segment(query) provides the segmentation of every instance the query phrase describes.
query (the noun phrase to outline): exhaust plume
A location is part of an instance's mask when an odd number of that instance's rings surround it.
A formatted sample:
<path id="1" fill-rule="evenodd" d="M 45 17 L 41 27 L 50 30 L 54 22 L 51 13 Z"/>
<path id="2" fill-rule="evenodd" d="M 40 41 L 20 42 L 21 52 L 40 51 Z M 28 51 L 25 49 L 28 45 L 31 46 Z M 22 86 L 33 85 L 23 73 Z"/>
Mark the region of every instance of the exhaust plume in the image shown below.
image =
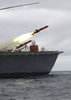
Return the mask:
<path id="1" fill-rule="evenodd" d="M 14 47 L 20 43 L 23 43 L 24 42 L 33 36 L 34 35 L 30 35 L 34 32 L 29 32 L 31 33 L 27 33 L 19 36 L 13 39 L 12 39 L 9 41 L 4 42 L 0 44 L 0 50 L 12 49 Z"/>

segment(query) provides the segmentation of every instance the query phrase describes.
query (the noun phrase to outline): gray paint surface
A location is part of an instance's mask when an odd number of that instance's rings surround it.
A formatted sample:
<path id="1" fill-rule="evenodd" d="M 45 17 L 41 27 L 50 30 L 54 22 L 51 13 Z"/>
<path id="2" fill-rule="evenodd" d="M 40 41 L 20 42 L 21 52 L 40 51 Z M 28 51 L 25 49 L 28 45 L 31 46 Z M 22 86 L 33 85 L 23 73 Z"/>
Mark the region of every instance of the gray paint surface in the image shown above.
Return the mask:
<path id="1" fill-rule="evenodd" d="M 60 52 L 44 52 L 30 53 L 24 52 L 26 53 L 17 53 L 19 52 L 15 53 L 16 52 L 12 53 L 4 52 L 6 53 L 0 53 L 0 74 L 6 74 L 21 73 L 44 73 L 42 72 L 46 73 L 45 72 L 49 73 L 51 70 L 56 60 L 59 53 Z"/>

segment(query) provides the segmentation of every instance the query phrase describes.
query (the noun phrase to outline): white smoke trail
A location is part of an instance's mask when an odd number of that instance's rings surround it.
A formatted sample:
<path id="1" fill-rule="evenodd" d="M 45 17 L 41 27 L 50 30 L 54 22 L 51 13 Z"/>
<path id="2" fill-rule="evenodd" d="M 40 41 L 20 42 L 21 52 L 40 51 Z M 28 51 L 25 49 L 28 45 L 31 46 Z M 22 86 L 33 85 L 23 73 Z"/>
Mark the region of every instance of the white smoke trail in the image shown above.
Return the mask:
<path id="1" fill-rule="evenodd" d="M 9 41 L 3 42 L 5 43 L 0 43 L 0 50 L 12 49 L 13 48 L 20 43 L 23 43 L 24 42 L 33 36 L 32 34 L 31 36 L 32 32 L 28 33 L 27 33 L 19 36 Z"/>

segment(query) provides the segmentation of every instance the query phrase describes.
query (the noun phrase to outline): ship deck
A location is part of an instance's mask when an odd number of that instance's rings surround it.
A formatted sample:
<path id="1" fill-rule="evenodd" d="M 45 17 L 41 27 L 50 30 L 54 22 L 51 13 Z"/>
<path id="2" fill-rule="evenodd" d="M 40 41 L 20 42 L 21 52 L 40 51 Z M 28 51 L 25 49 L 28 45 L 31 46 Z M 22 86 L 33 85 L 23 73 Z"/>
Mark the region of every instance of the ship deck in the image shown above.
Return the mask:
<path id="1" fill-rule="evenodd" d="M 0 51 L 0 55 L 35 55 L 48 54 L 60 54 L 64 52 L 62 51 L 47 51 L 41 52 L 43 51 L 35 52 L 6 52 Z"/>

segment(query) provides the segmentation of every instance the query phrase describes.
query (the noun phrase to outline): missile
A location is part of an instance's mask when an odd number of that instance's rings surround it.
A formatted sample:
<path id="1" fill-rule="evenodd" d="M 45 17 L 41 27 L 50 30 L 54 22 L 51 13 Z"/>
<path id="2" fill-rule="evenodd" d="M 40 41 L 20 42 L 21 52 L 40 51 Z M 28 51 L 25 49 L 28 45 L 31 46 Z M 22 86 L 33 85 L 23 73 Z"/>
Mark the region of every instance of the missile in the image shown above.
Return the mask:
<path id="1" fill-rule="evenodd" d="M 33 35 L 44 29 L 48 27 L 47 25 L 39 29 L 37 29 L 30 35 Z"/>
<path id="2" fill-rule="evenodd" d="M 32 41 L 30 40 L 26 42 L 22 44 L 21 44 L 18 46 L 16 46 L 16 49 L 18 49 L 23 46 L 29 43 L 30 42 Z"/>

